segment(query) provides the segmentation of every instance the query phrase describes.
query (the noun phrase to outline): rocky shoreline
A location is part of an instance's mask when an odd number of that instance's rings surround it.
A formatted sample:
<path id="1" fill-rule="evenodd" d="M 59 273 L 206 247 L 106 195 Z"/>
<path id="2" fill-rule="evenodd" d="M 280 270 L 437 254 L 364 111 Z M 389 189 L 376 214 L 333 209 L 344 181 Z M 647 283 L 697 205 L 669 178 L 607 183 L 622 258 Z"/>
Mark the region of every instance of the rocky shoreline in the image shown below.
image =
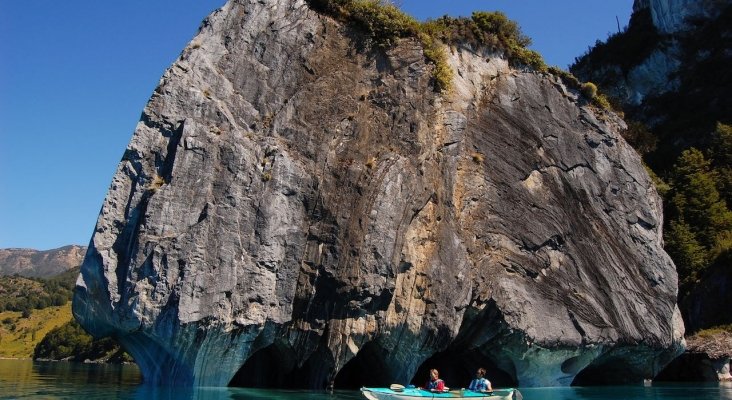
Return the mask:
<path id="1" fill-rule="evenodd" d="M 732 354 L 732 333 L 725 331 L 718 331 L 714 332 L 698 334 L 687 338 L 687 350 L 671 363 L 656 379 L 663 381 L 684 381 L 727 382 L 732 381 L 732 376 L 730 372 L 730 361 Z"/>

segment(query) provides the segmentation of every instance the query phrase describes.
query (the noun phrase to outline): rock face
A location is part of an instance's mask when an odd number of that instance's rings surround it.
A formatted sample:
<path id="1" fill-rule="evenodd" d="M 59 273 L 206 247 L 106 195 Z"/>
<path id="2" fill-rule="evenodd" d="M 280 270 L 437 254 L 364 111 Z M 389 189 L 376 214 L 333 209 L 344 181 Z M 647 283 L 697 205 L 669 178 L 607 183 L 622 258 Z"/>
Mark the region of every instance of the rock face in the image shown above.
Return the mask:
<path id="1" fill-rule="evenodd" d="M 634 12 L 638 12 L 642 10 L 649 10 L 651 14 L 654 26 L 663 34 L 672 34 L 689 28 L 689 22 L 695 18 L 702 18 L 707 19 L 716 18 L 719 14 L 722 5 L 729 4 L 729 0 L 635 0 L 633 8 Z"/>
<path id="2" fill-rule="evenodd" d="M 609 39 L 608 42 L 616 41 L 614 45 L 608 46 L 613 53 L 598 63 L 593 61 L 593 54 L 581 57 L 572 68 L 572 72 L 580 78 L 599 83 L 604 91 L 625 104 L 637 106 L 642 104 L 646 99 L 656 97 L 679 89 L 681 82 L 678 75 L 688 56 L 683 44 L 690 32 L 694 32 L 700 26 L 699 21 L 707 21 L 716 19 L 732 4 L 731 0 L 635 0 L 633 7 L 633 14 L 628 28 L 621 36 L 627 36 L 625 42 L 617 36 Z M 703 63 L 711 51 L 705 50 L 691 56 L 693 60 Z"/>
<path id="3" fill-rule="evenodd" d="M 57 275 L 70 269 L 81 265 L 83 259 L 86 252 L 86 246 L 69 245 L 56 249 L 41 251 L 30 249 L 0 249 L 0 275 L 10 275 L 17 274 L 27 277 L 43 277 L 45 278 Z"/>
<path id="4" fill-rule="evenodd" d="M 573 382 L 631 381 L 649 378 L 683 349 L 683 325 L 675 303 L 677 280 L 673 264 L 661 248 L 661 202 L 636 153 L 617 134 L 625 124 L 614 115 L 592 109 L 554 76 L 510 69 L 500 55 L 463 47 L 449 49 L 455 83 L 446 96 L 432 92 L 432 71 L 417 41 L 406 39 L 385 52 L 365 49 L 360 33 L 315 12 L 300 0 L 232 0 L 204 21 L 200 32 L 159 82 L 114 177 L 77 284 L 73 313 L 83 326 L 97 336 L 114 335 L 136 359 L 148 383 L 322 387 L 335 381 L 340 388 L 362 384 L 366 370 L 379 383 L 408 382 L 421 367 L 459 364 L 466 368 L 489 366 L 519 385 L 567 385 Z M 455 385 L 470 375 L 456 375 Z"/>

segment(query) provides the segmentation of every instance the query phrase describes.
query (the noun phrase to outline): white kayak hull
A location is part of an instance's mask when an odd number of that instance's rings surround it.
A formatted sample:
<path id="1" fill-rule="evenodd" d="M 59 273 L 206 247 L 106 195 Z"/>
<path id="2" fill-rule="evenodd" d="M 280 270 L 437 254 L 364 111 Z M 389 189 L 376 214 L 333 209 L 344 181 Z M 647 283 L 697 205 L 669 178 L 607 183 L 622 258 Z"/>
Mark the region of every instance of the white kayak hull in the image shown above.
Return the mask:
<path id="1" fill-rule="evenodd" d="M 422 400 L 426 398 L 439 399 L 471 399 L 476 400 L 480 399 L 493 400 L 514 400 L 514 392 L 519 393 L 514 389 L 497 389 L 492 394 L 458 390 L 442 393 L 434 393 L 429 391 L 409 388 L 401 390 L 393 390 L 386 388 L 362 388 L 360 392 L 369 400 Z M 516 396 L 517 400 L 521 397 Z"/>

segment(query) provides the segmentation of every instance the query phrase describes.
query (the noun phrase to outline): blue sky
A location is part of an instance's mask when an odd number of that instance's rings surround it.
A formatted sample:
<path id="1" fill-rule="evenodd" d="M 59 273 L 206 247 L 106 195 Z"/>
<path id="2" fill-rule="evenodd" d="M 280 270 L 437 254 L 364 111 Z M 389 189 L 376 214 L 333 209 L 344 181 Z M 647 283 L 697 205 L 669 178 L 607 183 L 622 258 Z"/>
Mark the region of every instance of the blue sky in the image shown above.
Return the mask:
<path id="1" fill-rule="evenodd" d="M 133 0 L 117 1 L 81 0 L 63 1 L 41 0 L 0 0 L 0 248 L 17 247 L 48 249 L 70 244 L 87 244 L 92 234 L 98 213 L 112 177 L 146 102 L 160 77 L 195 33 L 201 20 L 210 12 L 223 4 L 225 0 Z M 597 40 L 617 30 L 616 15 L 622 26 L 627 25 L 633 0 L 432 0 L 396 0 L 404 10 L 420 19 L 445 15 L 468 15 L 475 10 L 501 10 L 520 24 L 524 32 L 534 40 L 532 47 L 542 53 L 549 64 L 565 67 Z"/>

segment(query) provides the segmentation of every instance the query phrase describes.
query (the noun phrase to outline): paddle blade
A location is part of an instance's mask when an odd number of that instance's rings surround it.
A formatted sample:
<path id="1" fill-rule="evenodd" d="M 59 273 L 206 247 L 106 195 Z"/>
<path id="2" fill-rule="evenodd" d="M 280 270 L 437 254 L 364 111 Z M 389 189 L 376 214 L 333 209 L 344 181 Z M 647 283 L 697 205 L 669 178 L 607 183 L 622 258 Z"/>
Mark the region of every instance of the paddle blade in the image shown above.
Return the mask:
<path id="1" fill-rule="evenodd" d="M 404 390 L 405 388 L 405 386 L 398 384 L 391 384 L 389 388 L 389 389 L 393 391 L 400 392 Z"/>

